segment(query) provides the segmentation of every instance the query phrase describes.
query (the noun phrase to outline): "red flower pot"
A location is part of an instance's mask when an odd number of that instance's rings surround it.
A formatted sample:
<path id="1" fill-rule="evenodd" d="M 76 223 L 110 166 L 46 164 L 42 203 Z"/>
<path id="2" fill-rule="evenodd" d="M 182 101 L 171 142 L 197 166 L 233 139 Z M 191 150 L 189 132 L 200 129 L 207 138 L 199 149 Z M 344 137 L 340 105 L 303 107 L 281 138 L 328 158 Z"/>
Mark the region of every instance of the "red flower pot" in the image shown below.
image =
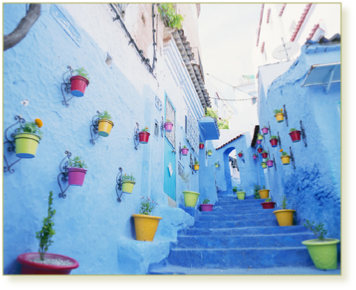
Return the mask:
<path id="1" fill-rule="evenodd" d="M 74 76 L 70 78 L 71 86 L 71 94 L 77 97 L 81 97 L 85 95 L 84 94 L 86 88 L 89 84 L 89 80 L 81 76 Z"/>
<path id="2" fill-rule="evenodd" d="M 268 154 L 269 153 L 262 153 L 262 157 L 265 158 L 267 158 Z"/>
<path id="3" fill-rule="evenodd" d="M 71 270 L 79 267 L 79 263 L 75 260 L 69 257 L 61 255 L 49 253 L 45 253 L 45 258 L 57 259 L 69 261 L 73 264 L 69 265 L 49 265 L 40 263 L 32 262 L 31 260 L 39 258 L 39 252 L 33 252 L 31 253 L 26 253 L 22 254 L 17 257 L 17 261 L 21 264 L 21 274 L 26 274 L 35 275 L 33 274 L 41 275 L 45 274 L 50 275 L 57 275 L 70 274 Z"/>
<path id="4" fill-rule="evenodd" d="M 167 132 L 171 132 L 172 131 L 173 123 L 169 122 L 166 122 L 164 125 L 165 129 Z"/>
<path id="5" fill-rule="evenodd" d="M 182 149 L 182 153 L 185 157 L 188 153 L 189 149 L 187 148 L 182 148 L 181 151 Z"/>
<path id="6" fill-rule="evenodd" d="M 212 204 L 200 204 L 201 211 L 211 211 L 213 210 L 213 206 L 215 205 Z"/>
<path id="7" fill-rule="evenodd" d="M 253 155 L 253 159 L 256 159 L 258 157 L 255 155 Z"/>
<path id="8" fill-rule="evenodd" d="M 268 128 L 262 128 L 261 130 L 264 135 L 268 134 Z"/>
<path id="9" fill-rule="evenodd" d="M 146 132 L 139 132 L 139 142 L 143 144 L 147 144 L 149 140 L 150 133 Z"/>
<path id="10" fill-rule="evenodd" d="M 242 153 L 238 153 L 238 156 L 241 157 L 242 157 Z"/>
<path id="11" fill-rule="evenodd" d="M 293 131 L 289 133 L 290 136 L 292 140 L 292 142 L 300 142 L 301 138 L 301 131 L 295 130 L 297 131 Z"/>
<path id="12" fill-rule="evenodd" d="M 276 139 L 271 139 L 270 142 L 272 146 L 273 147 L 277 147 L 278 143 L 278 140 Z"/>
<path id="13" fill-rule="evenodd" d="M 276 203 L 274 202 L 262 202 L 261 204 L 264 210 L 265 209 L 272 209 L 274 208 Z"/>
<path id="14" fill-rule="evenodd" d="M 71 168 L 67 168 L 68 170 L 68 183 L 69 185 L 82 186 L 84 181 L 85 175 L 87 170 L 83 168 L 69 167 Z"/>
<path id="15" fill-rule="evenodd" d="M 204 144 L 199 144 L 199 149 L 204 149 Z"/>
<path id="16" fill-rule="evenodd" d="M 257 149 L 258 153 L 261 153 L 263 150 L 264 149 L 260 147 Z"/>
<path id="17" fill-rule="evenodd" d="M 268 160 L 267 163 L 268 168 L 269 167 L 273 167 L 273 160 Z"/>
<path id="18" fill-rule="evenodd" d="M 257 144 L 261 144 L 262 141 L 261 140 L 257 140 Z"/>

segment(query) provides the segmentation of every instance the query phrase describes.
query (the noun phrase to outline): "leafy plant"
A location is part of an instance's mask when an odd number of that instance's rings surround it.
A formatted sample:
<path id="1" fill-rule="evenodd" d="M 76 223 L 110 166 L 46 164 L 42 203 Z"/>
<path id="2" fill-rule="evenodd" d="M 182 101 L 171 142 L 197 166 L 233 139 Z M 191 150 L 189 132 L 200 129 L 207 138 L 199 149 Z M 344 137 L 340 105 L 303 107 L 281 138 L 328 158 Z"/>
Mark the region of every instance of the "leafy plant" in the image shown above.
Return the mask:
<path id="1" fill-rule="evenodd" d="M 257 154 L 254 154 L 252 155 L 257 157 Z"/>
<path id="2" fill-rule="evenodd" d="M 80 68 L 73 71 L 77 73 L 77 75 L 78 75 L 83 77 L 89 80 L 89 77 L 87 72 L 84 68 Z"/>
<path id="3" fill-rule="evenodd" d="M 233 188 L 233 192 L 237 192 L 238 189 L 237 186 L 234 186 Z"/>
<path id="4" fill-rule="evenodd" d="M 101 119 L 106 119 L 111 120 L 111 116 L 105 109 L 105 111 L 99 114 L 98 118 Z"/>
<path id="5" fill-rule="evenodd" d="M 204 142 L 199 142 L 199 144 L 204 144 Z"/>
<path id="6" fill-rule="evenodd" d="M 265 126 L 263 126 L 263 128 L 268 128 Z"/>
<path id="7" fill-rule="evenodd" d="M 81 161 L 81 157 L 77 157 L 79 156 L 76 157 L 72 159 L 69 159 L 69 165 L 70 167 L 81 168 L 88 168 L 84 162 L 86 161 L 82 160 L 84 161 Z"/>
<path id="8" fill-rule="evenodd" d="M 313 232 L 317 237 L 319 240 L 324 241 L 325 238 L 323 237 L 327 234 L 327 230 L 324 229 L 324 224 L 322 223 L 315 225 L 314 226 L 315 222 L 310 223 L 309 220 L 306 220 L 306 223 L 303 223 L 303 225 Z"/>
<path id="9" fill-rule="evenodd" d="M 181 29 L 181 23 L 184 19 L 182 15 L 178 14 L 177 13 L 172 3 L 167 3 L 165 4 L 161 4 L 162 10 L 159 6 L 158 8 L 158 12 L 160 13 L 162 21 L 164 22 L 166 26 L 171 27 L 178 28 L 176 29 Z"/>
<path id="10" fill-rule="evenodd" d="M 134 183 L 135 179 L 135 177 L 134 179 L 132 172 L 131 175 L 126 175 L 125 173 L 123 177 L 122 175 L 122 181 L 133 181 Z"/>
<path id="11" fill-rule="evenodd" d="M 285 195 L 284 195 L 282 200 L 281 207 L 282 209 L 286 209 L 287 207 L 287 200 L 290 200 L 288 199 L 287 199 Z"/>
<path id="12" fill-rule="evenodd" d="M 154 200 L 151 201 L 150 197 L 145 197 L 141 196 L 141 199 L 145 199 L 141 202 L 141 206 L 139 210 L 139 213 L 145 215 L 150 215 L 156 204 L 157 206 L 158 204 L 154 202 Z"/>
<path id="13" fill-rule="evenodd" d="M 261 188 L 259 185 L 255 184 L 254 187 L 254 199 L 261 199 L 260 195 L 258 191 L 262 189 Z"/>
<path id="14" fill-rule="evenodd" d="M 183 148 L 184 149 L 188 148 L 184 145 Z"/>
<path id="15" fill-rule="evenodd" d="M 283 150 L 283 149 L 278 150 L 280 151 L 282 156 L 290 156 L 285 152 Z"/>
<path id="16" fill-rule="evenodd" d="M 207 204 L 211 201 L 209 199 L 204 199 L 203 204 Z"/>
<path id="17" fill-rule="evenodd" d="M 259 133 L 257 133 L 258 138 L 259 140 L 263 139 L 263 135 Z"/>
<path id="18" fill-rule="evenodd" d="M 273 200 L 270 198 L 268 198 L 264 201 L 267 202 L 271 202 Z"/>
<path id="19" fill-rule="evenodd" d="M 210 154 L 208 153 L 212 154 L 212 150 L 208 150 L 207 153 Z"/>
<path id="20" fill-rule="evenodd" d="M 148 127 L 145 127 L 145 128 L 140 131 L 142 132 L 149 132 L 149 131 Z"/>
<path id="21" fill-rule="evenodd" d="M 297 129 L 293 128 L 291 128 L 289 132 L 298 131 Z"/>
<path id="22" fill-rule="evenodd" d="M 198 165 L 199 165 L 199 162 L 198 161 L 194 161 L 196 162 L 193 164 Z"/>
<path id="23" fill-rule="evenodd" d="M 261 153 L 261 154 L 265 153 L 269 153 L 265 150 L 264 149 Z"/>
<path id="24" fill-rule="evenodd" d="M 263 165 L 267 166 L 266 162 L 264 160 L 261 164 L 263 167 Z M 268 158 L 267 157 L 267 159 L 268 159 Z"/>
<path id="25" fill-rule="evenodd" d="M 237 153 L 239 154 L 243 154 L 241 150 L 240 152 Z"/>
<path id="26" fill-rule="evenodd" d="M 275 112 L 273 113 L 278 114 L 279 113 L 283 113 L 283 109 L 277 109 L 273 111 Z"/>
<path id="27" fill-rule="evenodd" d="M 168 119 L 167 118 L 166 123 L 170 123 L 172 122 Z"/>
<path id="28" fill-rule="evenodd" d="M 218 117 L 217 112 L 217 110 L 213 110 L 212 108 L 206 108 L 205 112 L 205 116 L 212 117 L 216 119 L 218 124 L 218 128 L 221 129 L 229 129 L 229 118 L 225 119 Z"/>
<path id="29" fill-rule="evenodd" d="M 278 139 L 278 137 L 274 135 L 273 134 L 270 138 L 270 140 L 274 139 Z"/>
<path id="30" fill-rule="evenodd" d="M 47 251 L 49 247 L 53 242 L 51 239 L 55 232 L 53 229 L 54 224 L 53 221 L 53 216 L 54 216 L 56 212 L 53 208 L 53 211 L 51 207 L 53 200 L 52 196 L 53 194 L 51 190 L 49 194 L 48 205 L 48 215 L 43 220 L 43 225 L 42 229 L 38 232 L 36 232 L 36 237 L 39 241 L 39 248 L 38 253 L 39 251 L 40 258 L 43 262 L 45 254 Z"/>
<path id="31" fill-rule="evenodd" d="M 38 135 L 42 139 L 43 134 L 38 125 L 36 122 L 27 122 L 25 123 L 20 125 L 20 128 L 18 128 L 18 133 L 29 133 Z"/>

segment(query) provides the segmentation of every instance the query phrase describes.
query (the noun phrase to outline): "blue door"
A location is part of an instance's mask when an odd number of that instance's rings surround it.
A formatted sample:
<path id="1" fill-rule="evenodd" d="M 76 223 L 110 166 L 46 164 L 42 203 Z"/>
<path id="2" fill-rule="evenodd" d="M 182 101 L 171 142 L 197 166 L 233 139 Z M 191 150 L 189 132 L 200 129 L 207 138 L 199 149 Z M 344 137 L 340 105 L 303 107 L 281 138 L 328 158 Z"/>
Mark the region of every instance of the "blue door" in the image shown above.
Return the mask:
<path id="1" fill-rule="evenodd" d="M 174 107 L 170 101 L 167 95 L 165 95 L 165 115 L 166 119 L 173 123 L 173 127 L 171 132 L 165 131 L 164 150 L 164 192 L 171 198 L 175 201 L 176 199 L 176 139 L 176 112 Z"/>

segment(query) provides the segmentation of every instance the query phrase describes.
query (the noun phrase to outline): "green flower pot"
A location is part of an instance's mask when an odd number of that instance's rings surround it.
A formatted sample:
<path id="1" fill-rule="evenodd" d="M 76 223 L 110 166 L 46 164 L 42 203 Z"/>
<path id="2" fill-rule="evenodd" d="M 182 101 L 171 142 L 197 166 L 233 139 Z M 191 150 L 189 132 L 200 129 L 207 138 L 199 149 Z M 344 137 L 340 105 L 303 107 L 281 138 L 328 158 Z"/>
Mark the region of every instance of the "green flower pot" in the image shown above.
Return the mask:
<path id="1" fill-rule="evenodd" d="M 136 182 L 132 181 L 123 181 L 122 187 L 122 191 L 126 193 L 130 193 L 131 194 L 133 189 Z"/>
<path id="2" fill-rule="evenodd" d="M 244 200 L 245 198 L 245 192 L 241 191 L 242 192 L 237 192 L 237 198 L 241 200 Z"/>
<path id="3" fill-rule="evenodd" d="M 190 191 L 183 191 L 185 204 L 186 207 L 195 207 L 197 201 L 200 194 L 196 192 Z"/>
<path id="4" fill-rule="evenodd" d="M 323 241 L 316 239 L 308 240 L 302 242 L 302 244 L 307 246 L 308 251 L 313 261 L 316 268 L 325 270 L 332 269 L 337 269 L 337 245 L 340 241 L 337 239 L 326 239 Z"/>
<path id="5" fill-rule="evenodd" d="M 38 135 L 30 133 L 20 133 L 15 135 L 15 140 L 16 156 L 22 158 L 34 158 L 36 153 L 40 138 Z"/>

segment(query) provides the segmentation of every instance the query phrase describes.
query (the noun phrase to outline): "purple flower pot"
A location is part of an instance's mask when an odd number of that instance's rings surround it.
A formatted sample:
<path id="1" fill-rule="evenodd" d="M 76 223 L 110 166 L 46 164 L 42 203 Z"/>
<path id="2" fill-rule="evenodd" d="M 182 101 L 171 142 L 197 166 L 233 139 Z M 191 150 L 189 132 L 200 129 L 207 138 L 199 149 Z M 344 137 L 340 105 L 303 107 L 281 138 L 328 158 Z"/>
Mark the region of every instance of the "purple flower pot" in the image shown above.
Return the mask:
<path id="1" fill-rule="evenodd" d="M 69 185 L 82 186 L 84 181 L 85 175 L 87 170 L 82 168 L 77 168 L 73 167 L 75 168 L 68 168 L 68 183 Z"/>
<path id="2" fill-rule="evenodd" d="M 261 129 L 263 134 L 265 135 L 268 134 L 268 128 L 263 128 Z"/>
<path id="3" fill-rule="evenodd" d="M 185 156 L 187 156 L 189 149 L 187 148 L 182 148 L 181 151 L 182 149 L 182 154 Z"/>
<path id="4" fill-rule="evenodd" d="M 257 140 L 257 144 L 261 144 L 262 141 L 261 140 Z"/>
<path id="5" fill-rule="evenodd" d="M 213 206 L 215 205 L 212 204 L 200 204 L 201 211 L 211 211 L 213 210 Z"/>
<path id="6" fill-rule="evenodd" d="M 267 163 L 268 168 L 269 167 L 273 167 L 273 161 L 272 160 L 268 160 Z"/>
<path id="7" fill-rule="evenodd" d="M 255 155 L 253 155 L 253 159 L 256 159 L 258 157 Z"/>
<path id="8" fill-rule="evenodd" d="M 169 122 L 166 122 L 164 125 L 165 129 L 167 132 L 171 132 L 172 131 L 173 123 Z"/>

